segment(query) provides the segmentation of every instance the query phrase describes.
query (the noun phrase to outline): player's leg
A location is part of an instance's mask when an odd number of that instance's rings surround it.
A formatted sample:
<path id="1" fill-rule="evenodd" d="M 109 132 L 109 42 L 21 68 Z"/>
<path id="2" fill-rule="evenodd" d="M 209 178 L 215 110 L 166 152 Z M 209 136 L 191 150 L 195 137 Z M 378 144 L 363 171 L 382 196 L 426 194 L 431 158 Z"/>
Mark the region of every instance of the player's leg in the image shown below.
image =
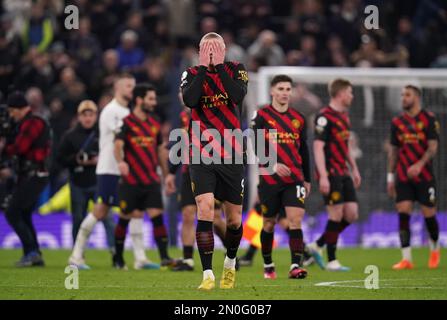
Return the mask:
<path id="1" fill-rule="evenodd" d="M 289 246 L 291 254 L 291 263 L 289 271 L 289 278 L 294 279 L 304 279 L 307 275 L 307 271 L 303 268 L 304 250 L 304 245 L 302 227 L 302 222 L 305 211 L 305 205 L 306 191 L 302 183 L 296 183 L 298 184 L 289 185 L 280 193 L 281 201 L 281 207 L 284 207 L 287 222 L 285 225 L 283 221 L 283 227 L 288 227 L 289 242 Z"/>
<path id="2" fill-rule="evenodd" d="M 110 206 L 118 204 L 118 186 L 119 176 L 109 175 L 97 175 L 97 202 L 94 207 L 93 213 L 88 214 L 81 224 L 73 249 L 72 254 L 69 259 L 69 264 L 75 265 L 80 269 L 89 269 L 88 265 L 86 265 L 83 257 L 86 244 L 91 233 L 94 227 L 98 221 L 103 219 L 108 213 Z"/>
<path id="3" fill-rule="evenodd" d="M 340 234 L 351 224 L 358 220 L 359 215 L 358 210 L 358 205 L 356 191 L 351 177 L 345 177 L 343 180 L 343 200 L 344 198 L 343 215 L 341 222 L 340 220 L 340 225 L 339 232 Z"/>
<path id="4" fill-rule="evenodd" d="M 398 213 L 398 219 L 400 243 L 401 243 L 402 259 L 401 261 L 393 265 L 394 270 L 408 269 L 412 269 L 413 267 L 411 249 L 411 240 L 410 221 L 411 213 L 413 209 L 413 202 L 417 200 L 417 194 L 414 185 L 409 182 L 396 182 L 396 209 Z"/>
<path id="5" fill-rule="evenodd" d="M 158 249 L 162 267 L 172 267 L 174 264 L 174 260 L 169 256 L 168 251 L 168 236 L 166 227 L 164 223 L 163 214 L 162 209 L 156 208 L 148 208 L 147 211 L 153 225 L 153 236 L 155 240 Z"/>
<path id="6" fill-rule="evenodd" d="M 260 237 L 261 241 L 261 249 L 264 265 L 264 279 L 276 279 L 276 275 L 275 266 L 273 262 L 272 256 L 272 252 L 274 239 L 274 227 L 276 223 L 276 215 L 270 216 L 264 213 L 263 220 L 263 225 Z"/>
<path id="7" fill-rule="evenodd" d="M 291 254 L 291 265 L 289 271 L 289 278 L 294 279 L 304 279 L 307 275 L 307 271 L 303 268 L 304 250 L 304 245 L 302 227 L 301 223 L 304 216 L 304 208 L 298 207 L 286 206 L 285 209 L 287 217 L 289 224 L 289 246 Z"/>
<path id="8" fill-rule="evenodd" d="M 182 262 L 177 264 L 172 270 L 175 271 L 194 271 L 194 264 L 193 255 L 195 236 L 194 225 L 197 208 L 195 204 L 193 205 L 187 205 L 182 208 L 182 223 L 181 236 L 183 248 L 183 258 Z"/>
<path id="9" fill-rule="evenodd" d="M 397 270 L 404 269 L 409 269 L 413 268 L 412 260 L 411 247 L 411 232 L 410 225 L 411 213 L 413 209 L 413 202 L 407 200 L 396 203 L 396 209 L 398 213 L 399 227 L 399 235 L 401 246 L 402 256 L 402 260 L 398 263 L 393 266 L 393 269 Z"/>
<path id="10" fill-rule="evenodd" d="M 236 257 L 242 237 L 243 232 L 242 219 L 242 205 L 244 193 L 244 167 L 241 165 L 234 164 L 230 165 L 218 165 L 216 170 L 218 178 L 216 186 L 216 198 L 222 200 L 226 221 L 226 228 L 224 241 L 226 250 L 226 254 L 222 276 L 220 283 L 220 288 L 225 289 L 229 289 L 234 288 L 236 272 Z"/>
<path id="11" fill-rule="evenodd" d="M 216 183 L 216 177 L 214 172 L 210 166 L 198 165 L 191 164 L 189 167 L 191 179 L 191 188 L 195 197 L 197 208 L 196 242 L 201 261 L 203 272 L 203 277 L 202 282 L 198 289 L 203 290 L 212 290 L 215 286 L 215 277 L 212 270 L 212 260 L 214 248 L 213 219 L 214 221 L 214 194 Z"/>
<path id="12" fill-rule="evenodd" d="M 425 224 L 430 238 L 429 241 L 430 255 L 428 265 L 430 269 L 434 269 L 438 268 L 440 261 L 439 231 L 439 226 L 438 221 L 436 215 L 436 189 L 434 181 L 427 183 L 422 183 L 419 185 L 418 192 L 419 199 L 418 200 L 421 204 L 421 209 L 425 220 Z"/>
<path id="13" fill-rule="evenodd" d="M 226 227 L 226 223 L 222 216 L 222 212 L 223 210 L 221 202 L 217 200 L 215 202 L 214 214 L 213 227 L 214 232 L 218 237 L 221 241 L 224 247 L 225 247 L 225 239 Z"/>
<path id="14" fill-rule="evenodd" d="M 226 252 L 222 277 L 219 287 L 225 289 L 234 287 L 236 266 L 236 257 L 242 237 L 243 232 L 242 219 L 242 204 L 236 204 L 229 201 L 224 201 L 223 205 L 226 221 L 226 228 L 224 241 Z"/>
<path id="15" fill-rule="evenodd" d="M 197 210 L 196 203 L 192 192 L 190 175 L 188 171 L 182 174 L 182 181 L 180 197 L 180 202 L 182 210 L 182 223 L 181 236 L 183 248 L 183 260 L 176 265 L 172 270 L 175 271 L 194 271 L 194 263 L 193 256 L 195 237 L 195 221 Z"/>
<path id="16" fill-rule="evenodd" d="M 276 279 L 276 275 L 275 266 L 272 257 L 272 253 L 274 238 L 274 229 L 277 219 L 277 215 L 281 207 L 280 189 L 276 186 L 259 185 L 258 190 L 261 205 L 260 207 L 263 218 L 263 224 L 260 236 L 261 244 L 261 249 L 264 265 L 264 279 Z"/>
<path id="17" fill-rule="evenodd" d="M 208 290 L 213 289 L 215 278 L 212 269 L 212 260 L 214 248 L 214 235 L 213 231 L 214 209 L 214 197 L 213 193 L 204 193 L 196 196 L 197 210 L 197 214 L 198 220 L 196 230 L 196 240 L 203 271 L 203 279 L 202 283 L 199 287 L 199 289 Z"/>
<path id="18" fill-rule="evenodd" d="M 138 218 L 142 217 L 142 212 L 138 210 L 127 210 L 121 212 L 119 216 L 118 222 L 116 225 L 114 233 L 115 252 L 113 256 L 113 267 L 120 270 L 128 270 L 128 269 L 125 263 L 123 254 L 124 250 L 124 245 L 126 237 L 127 229 L 131 218 Z"/>

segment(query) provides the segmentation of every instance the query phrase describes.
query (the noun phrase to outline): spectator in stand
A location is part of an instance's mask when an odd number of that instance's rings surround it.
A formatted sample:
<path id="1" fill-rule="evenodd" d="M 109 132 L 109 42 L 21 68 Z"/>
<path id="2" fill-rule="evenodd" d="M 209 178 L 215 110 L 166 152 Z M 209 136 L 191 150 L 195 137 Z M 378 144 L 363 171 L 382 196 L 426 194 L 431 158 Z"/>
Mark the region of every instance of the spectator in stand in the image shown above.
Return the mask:
<path id="1" fill-rule="evenodd" d="M 94 70 L 99 63 L 101 58 L 101 49 L 100 44 L 96 36 L 91 33 L 91 20 L 87 17 L 82 17 L 79 22 L 79 30 L 71 33 L 72 37 L 69 41 L 68 47 L 68 51 L 76 62 L 76 72 L 83 81 L 88 81 L 91 77 L 92 70 Z"/>
<path id="2" fill-rule="evenodd" d="M 24 46 L 25 51 L 33 47 L 37 48 L 38 52 L 44 52 L 48 49 L 52 42 L 54 37 L 54 28 L 52 20 L 50 17 L 45 16 L 44 9 L 43 5 L 39 2 L 35 2 L 31 8 L 31 13 L 30 18 L 26 21 L 23 27 L 22 34 L 23 48 Z"/>
<path id="3" fill-rule="evenodd" d="M 28 103 L 31 108 L 32 113 L 39 116 L 44 119 L 49 120 L 50 116 L 50 112 L 49 108 L 44 102 L 44 98 L 42 92 L 39 88 L 35 87 L 31 87 L 26 91 L 25 96 Z"/>
<path id="4" fill-rule="evenodd" d="M 248 54 L 252 57 L 260 57 L 264 58 L 269 66 L 279 66 L 284 64 L 285 60 L 285 56 L 283 51 L 281 47 L 277 43 L 277 36 L 273 31 L 269 30 L 263 30 L 259 35 L 256 41 L 250 46 L 248 50 Z"/>
<path id="5" fill-rule="evenodd" d="M 115 49 L 110 49 L 105 51 L 103 55 L 101 67 L 96 69 L 91 79 L 90 86 L 90 95 L 96 99 L 107 89 L 112 89 L 114 81 L 115 81 L 119 74 L 119 58 L 118 53 Z"/>
<path id="6" fill-rule="evenodd" d="M 144 52 L 141 48 L 137 46 L 138 40 L 138 36 L 136 32 L 131 30 L 126 30 L 121 36 L 120 41 L 121 39 L 120 45 L 117 49 L 118 54 L 119 58 L 119 67 L 121 71 L 132 72 L 137 72 L 141 70 L 144 59 Z"/>

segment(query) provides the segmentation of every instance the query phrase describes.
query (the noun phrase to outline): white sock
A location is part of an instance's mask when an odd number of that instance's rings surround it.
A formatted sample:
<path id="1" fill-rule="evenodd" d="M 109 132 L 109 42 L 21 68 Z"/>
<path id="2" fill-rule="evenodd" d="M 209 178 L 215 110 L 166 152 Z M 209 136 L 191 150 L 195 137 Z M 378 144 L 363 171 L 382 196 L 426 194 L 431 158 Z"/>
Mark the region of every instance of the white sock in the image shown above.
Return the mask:
<path id="1" fill-rule="evenodd" d="M 434 242 L 432 239 L 429 239 L 429 245 L 430 251 L 435 251 L 440 249 L 439 242 L 439 241 Z"/>
<path id="2" fill-rule="evenodd" d="M 406 248 L 402 248 L 402 253 L 403 259 L 407 260 L 411 262 L 412 260 L 411 247 L 404 247 Z"/>
<path id="3" fill-rule="evenodd" d="M 183 262 L 188 265 L 192 267 L 194 266 L 194 260 L 190 258 L 191 259 L 183 259 Z"/>
<path id="4" fill-rule="evenodd" d="M 136 261 L 143 261 L 147 260 L 146 254 L 145 254 L 143 234 L 143 219 L 141 218 L 137 219 L 133 218 L 130 220 L 129 227 L 129 231 L 132 241 L 132 245 L 133 249 L 134 257 Z"/>
<path id="5" fill-rule="evenodd" d="M 91 233 L 98 220 L 96 218 L 93 214 L 89 213 L 86 217 L 81 224 L 80 228 L 78 232 L 77 236 L 73 249 L 72 256 L 76 259 L 82 259 L 86 244 Z"/>
<path id="6" fill-rule="evenodd" d="M 236 258 L 232 259 L 231 259 L 227 256 L 225 256 L 224 264 L 224 268 L 229 269 L 235 269 L 236 262 Z"/>
<path id="7" fill-rule="evenodd" d="M 264 264 L 264 268 L 268 268 L 273 267 L 275 266 L 273 262 L 269 264 Z"/>
<path id="8" fill-rule="evenodd" d="M 289 270 L 293 270 L 295 268 L 299 268 L 299 265 L 295 263 L 296 264 L 293 264 L 291 265 Z"/>
<path id="9" fill-rule="evenodd" d="M 208 278 L 212 279 L 214 282 L 215 278 L 215 277 L 213 273 L 212 269 L 208 269 L 203 271 L 203 278 L 204 280 Z"/>

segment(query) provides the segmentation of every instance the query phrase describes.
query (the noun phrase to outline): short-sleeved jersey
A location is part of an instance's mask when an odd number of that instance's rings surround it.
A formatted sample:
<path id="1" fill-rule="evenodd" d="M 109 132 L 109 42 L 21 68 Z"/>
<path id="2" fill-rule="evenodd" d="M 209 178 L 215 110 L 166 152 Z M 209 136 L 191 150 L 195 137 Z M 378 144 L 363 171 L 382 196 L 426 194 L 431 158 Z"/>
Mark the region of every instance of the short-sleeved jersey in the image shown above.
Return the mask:
<path id="1" fill-rule="evenodd" d="M 100 132 L 99 139 L 99 150 L 98 161 L 96 169 L 96 174 L 106 174 L 121 175 L 114 155 L 114 142 L 116 135 L 120 130 L 123 122 L 122 121 L 130 112 L 128 108 L 119 104 L 117 100 L 113 99 L 110 103 L 105 106 L 100 115 L 99 122 L 99 128 Z"/>
<path id="2" fill-rule="evenodd" d="M 202 94 L 197 106 L 187 106 L 191 108 L 191 124 L 189 127 L 189 135 L 191 143 L 191 147 L 200 152 L 204 157 L 211 145 L 213 154 L 217 153 L 218 157 L 223 158 L 230 158 L 236 154 L 241 155 L 243 151 L 243 146 L 235 140 L 229 142 L 227 148 L 225 148 L 225 139 L 226 135 L 224 130 L 234 130 L 241 129 L 241 121 L 242 101 L 238 103 L 231 100 L 231 93 L 225 88 L 218 71 L 214 72 L 207 70 L 202 87 Z M 247 72 L 242 64 L 235 62 L 225 62 L 223 66 L 225 72 L 239 85 L 246 88 L 248 80 Z M 187 87 L 194 79 L 197 75 L 200 67 L 196 66 L 188 69 L 182 74 L 181 89 Z M 220 142 L 214 137 L 211 130 L 214 129 L 218 131 L 221 137 Z"/>
<path id="3" fill-rule="evenodd" d="M 407 174 L 408 168 L 422 158 L 428 147 L 428 140 L 439 140 L 439 123 L 433 113 L 422 109 L 414 118 L 405 113 L 392 119 L 391 127 L 391 145 L 398 147 L 398 155 L 396 172 L 398 181 L 402 182 L 406 182 L 410 180 Z M 419 176 L 414 178 L 414 182 L 419 182 L 423 181 L 428 182 L 434 180 L 432 161 L 429 161 L 423 168 Z"/>
<path id="4" fill-rule="evenodd" d="M 339 112 L 328 105 L 321 110 L 315 119 L 315 139 L 320 140 L 325 142 L 324 150 L 327 173 L 332 177 L 349 175 L 349 170 L 347 165 L 349 153 L 349 149 L 348 145 L 350 134 L 350 128 L 351 128 L 349 116 L 346 112 Z"/>
<path id="5" fill-rule="evenodd" d="M 264 134 L 265 142 L 256 141 L 256 144 L 261 143 L 265 143 L 265 149 L 269 156 L 272 155 L 268 152 L 276 149 L 277 159 L 277 163 L 282 163 L 289 167 L 291 171 L 291 176 L 281 177 L 277 174 L 269 175 L 265 173 L 265 165 L 260 165 L 260 184 L 276 185 L 291 184 L 304 181 L 303 168 L 302 169 L 303 161 L 300 151 L 301 146 L 306 139 L 306 128 L 305 119 L 303 115 L 292 108 L 288 108 L 287 111 L 282 113 L 274 109 L 270 104 L 257 111 L 255 116 L 252 121 L 252 128 L 255 130 L 265 130 Z M 268 130 L 276 130 L 276 133 L 269 133 Z"/>
<path id="6" fill-rule="evenodd" d="M 132 113 L 124 118 L 122 128 L 116 139 L 124 140 L 124 160 L 129 164 L 129 174 L 122 178 L 124 182 L 131 185 L 150 185 L 156 183 L 160 183 L 160 178 L 156 171 L 158 164 L 158 146 L 162 144 L 162 140 L 160 130 L 160 123 L 154 114 L 149 115 L 145 121 L 140 120 L 135 114 Z"/>

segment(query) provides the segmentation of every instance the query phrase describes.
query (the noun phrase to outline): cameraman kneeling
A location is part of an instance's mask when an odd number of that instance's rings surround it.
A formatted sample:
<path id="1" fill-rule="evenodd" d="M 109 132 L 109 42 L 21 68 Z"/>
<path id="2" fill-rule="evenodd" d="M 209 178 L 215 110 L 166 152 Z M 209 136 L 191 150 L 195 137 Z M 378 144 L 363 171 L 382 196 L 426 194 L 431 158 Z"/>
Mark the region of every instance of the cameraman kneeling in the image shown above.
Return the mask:
<path id="1" fill-rule="evenodd" d="M 48 182 L 48 166 L 47 159 L 49 158 L 51 146 L 51 131 L 49 126 L 43 118 L 32 114 L 31 109 L 26 100 L 22 92 L 16 91 L 8 96 L 7 102 L 9 115 L 17 125 L 14 139 L 6 144 L 5 149 L 7 157 L 13 160 L 14 168 L 17 178 L 12 191 L 12 196 L 5 213 L 8 222 L 19 237 L 23 247 L 24 256 L 16 263 L 16 267 L 44 266 L 44 264 L 37 239 L 36 232 L 32 220 L 32 213 L 37 203 L 39 197 Z"/>

